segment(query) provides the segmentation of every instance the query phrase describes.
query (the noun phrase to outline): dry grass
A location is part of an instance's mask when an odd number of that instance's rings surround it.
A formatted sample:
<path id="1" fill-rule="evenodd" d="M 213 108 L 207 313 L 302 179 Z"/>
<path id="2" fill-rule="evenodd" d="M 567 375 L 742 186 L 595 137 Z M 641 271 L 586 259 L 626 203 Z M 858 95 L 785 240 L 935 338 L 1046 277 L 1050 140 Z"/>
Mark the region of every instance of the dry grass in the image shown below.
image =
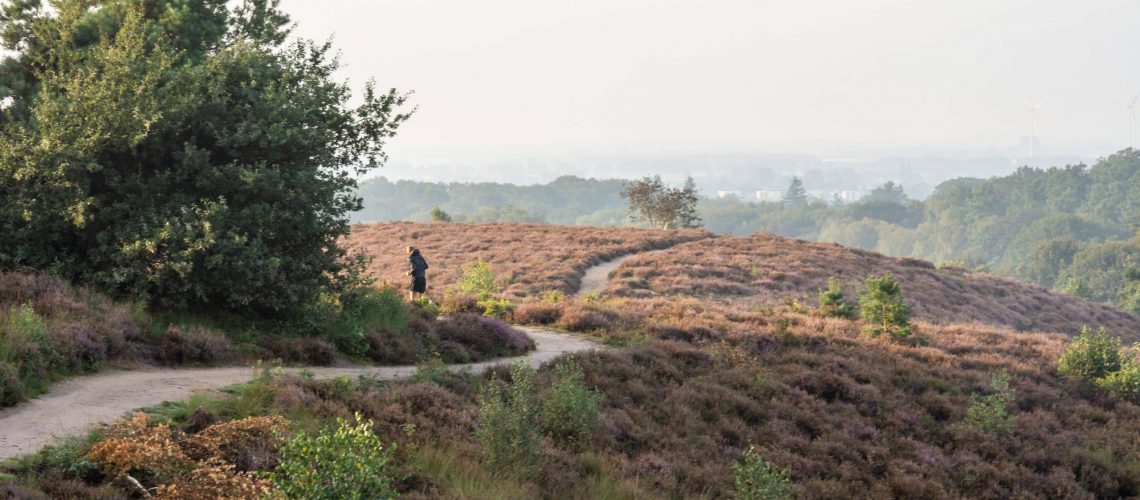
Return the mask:
<path id="1" fill-rule="evenodd" d="M 408 245 L 419 247 L 431 266 L 428 272 L 429 294 L 442 298 L 443 290 L 457 283 L 463 265 L 481 257 L 490 263 L 506 297 L 522 297 L 545 291 L 557 290 L 567 293 L 576 292 L 584 271 L 591 266 L 628 253 L 668 247 L 678 243 L 709 237 L 708 233 L 694 230 L 682 231 L 534 224 L 442 224 L 394 222 L 354 225 L 348 244 L 374 258 L 368 272 L 383 282 L 406 289 L 408 267 L 406 249 Z"/>
<path id="2" fill-rule="evenodd" d="M 1008 327 L 1024 331 L 1048 331 L 1076 334 L 1082 326 L 1104 327 L 1129 340 L 1140 340 L 1140 317 L 1107 305 L 1091 302 L 1006 278 L 968 272 L 957 268 L 937 269 L 928 262 L 906 258 L 895 258 L 833 244 L 791 239 L 768 234 L 758 234 L 748 238 L 724 237 L 679 245 L 667 251 L 637 256 L 625 262 L 617 271 L 607 292 L 627 297 L 696 297 L 730 304 L 741 310 L 778 306 L 791 298 L 814 307 L 818 288 L 826 288 L 828 276 L 840 279 L 849 300 L 854 301 L 866 276 L 892 272 L 903 286 L 903 291 L 917 318 L 937 324 L 981 323 Z"/>

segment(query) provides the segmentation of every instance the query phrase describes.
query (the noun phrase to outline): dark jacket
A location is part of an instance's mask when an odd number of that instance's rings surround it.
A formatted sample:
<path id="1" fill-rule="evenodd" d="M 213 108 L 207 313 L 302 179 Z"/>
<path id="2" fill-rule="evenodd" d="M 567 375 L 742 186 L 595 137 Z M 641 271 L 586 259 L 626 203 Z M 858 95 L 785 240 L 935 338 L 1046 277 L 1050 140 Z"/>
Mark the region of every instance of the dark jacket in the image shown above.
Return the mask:
<path id="1" fill-rule="evenodd" d="M 425 277 L 425 273 L 429 266 L 425 259 L 423 258 L 418 249 L 416 249 L 410 254 L 409 258 L 412 276 L 417 277 Z"/>

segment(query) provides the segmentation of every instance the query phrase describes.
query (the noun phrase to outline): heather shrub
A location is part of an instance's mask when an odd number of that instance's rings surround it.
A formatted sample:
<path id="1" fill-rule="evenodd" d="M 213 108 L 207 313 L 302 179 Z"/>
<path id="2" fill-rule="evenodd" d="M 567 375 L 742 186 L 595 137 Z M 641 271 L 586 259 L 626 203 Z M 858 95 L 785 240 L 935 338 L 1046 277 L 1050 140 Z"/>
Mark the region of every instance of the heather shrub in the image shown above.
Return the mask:
<path id="1" fill-rule="evenodd" d="M 782 500 L 795 498 L 791 488 L 790 473 L 786 470 L 773 466 L 763 459 L 752 445 L 743 455 L 740 461 L 733 464 L 735 494 L 736 498 L 747 500 Z"/>
<path id="2" fill-rule="evenodd" d="M 573 304 L 565 308 L 562 313 L 556 324 L 560 328 L 571 331 L 582 332 L 609 329 L 612 323 L 606 315 L 589 307 L 578 304 Z"/>
<path id="3" fill-rule="evenodd" d="M 543 302 L 524 302 L 517 307 L 513 314 L 513 318 L 516 323 L 525 324 L 533 324 L 548 325 L 556 322 L 561 318 L 563 309 L 560 304 L 554 304 Z"/>
<path id="4" fill-rule="evenodd" d="M 199 363 L 208 363 L 215 362 L 229 354 L 231 350 L 230 342 L 225 336 L 218 333 L 211 332 L 199 327 L 180 328 L 174 325 L 169 325 L 159 344 L 159 360 L 172 364 Z"/>
<path id="5" fill-rule="evenodd" d="M 535 369 L 521 359 L 514 363 L 510 370 L 510 381 L 506 384 L 494 380 L 483 387 L 478 396 L 479 419 L 475 435 L 482 446 L 484 462 L 498 474 L 508 475 L 512 472 L 527 478 L 536 472 L 541 459 L 540 445 L 541 441 L 539 416 L 540 406 L 536 396 Z"/>
<path id="6" fill-rule="evenodd" d="M 867 290 L 859 299 L 861 315 L 868 323 L 864 330 L 869 333 L 876 336 L 886 333 L 897 339 L 907 338 L 911 333 L 911 328 L 909 324 L 910 308 L 904 302 L 900 285 L 889 272 L 882 276 L 870 276 L 865 283 Z"/>
<path id="7" fill-rule="evenodd" d="M 372 424 L 356 413 L 353 422 L 338 418 L 336 430 L 325 429 L 312 436 L 302 431 L 280 445 L 280 462 L 271 477 L 281 497 L 336 500 L 343 499 L 383 499 L 397 496 L 394 487 L 395 476 L 393 460 L 396 445 L 386 446 L 371 430 Z"/>
<path id="8" fill-rule="evenodd" d="M 568 444 L 579 444 L 588 438 L 597 424 L 600 404 L 603 396 L 600 392 L 587 388 L 584 383 L 584 374 L 581 366 L 574 359 L 567 359 L 554 366 L 554 377 L 549 391 L 543 398 L 540 415 L 543 429 L 555 439 Z"/>
<path id="9" fill-rule="evenodd" d="M 1058 360 L 1058 370 L 1062 375 L 1073 378 L 1091 381 L 1102 377 L 1121 368 L 1120 340 L 1109 335 L 1103 327 L 1095 332 L 1084 326 L 1080 334 L 1070 344 Z"/>
<path id="10" fill-rule="evenodd" d="M 475 314 L 467 313 L 447 317 L 439 321 L 435 326 L 437 336 L 441 343 L 453 342 L 463 346 L 472 354 L 471 358 L 480 359 L 502 356 L 511 356 L 524 353 L 534 348 L 534 342 L 522 332 L 500 321 Z"/>
<path id="11" fill-rule="evenodd" d="M 856 316 L 855 306 L 844 300 L 844 293 L 838 280 L 831 276 L 828 280 L 828 288 L 818 290 L 819 312 L 826 317 L 832 317 L 852 319 Z"/>
<path id="12" fill-rule="evenodd" d="M 440 312 L 448 315 L 453 314 L 473 312 L 482 312 L 479 306 L 479 299 L 475 296 L 463 293 L 453 288 L 445 290 L 443 298 L 440 304 Z"/>
<path id="13" fill-rule="evenodd" d="M 965 418 L 966 424 L 982 432 L 999 435 L 1005 435 L 1012 434 L 1014 430 L 1014 420 L 1010 412 L 1010 406 L 1016 398 L 1016 394 L 1009 384 L 1009 376 L 1007 372 L 1003 371 L 992 376 L 991 381 L 992 394 L 980 397 L 976 395 L 971 397 L 973 404 L 968 408 Z"/>

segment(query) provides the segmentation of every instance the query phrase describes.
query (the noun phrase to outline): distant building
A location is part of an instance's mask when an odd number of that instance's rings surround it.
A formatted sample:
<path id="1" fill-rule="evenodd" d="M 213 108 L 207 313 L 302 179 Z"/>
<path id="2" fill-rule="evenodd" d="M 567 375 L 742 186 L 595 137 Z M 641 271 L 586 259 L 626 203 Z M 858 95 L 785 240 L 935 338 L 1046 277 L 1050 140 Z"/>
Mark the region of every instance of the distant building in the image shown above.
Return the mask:
<path id="1" fill-rule="evenodd" d="M 783 195 L 783 191 L 767 190 L 756 190 L 755 193 L 755 197 L 757 201 L 764 202 L 778 202 L 782 200 Z"/>
<path id="2" fill-rule="evenodd" d="M 716 191 L 716 197 L 720 199 L 729 198 L 729 197 L 738 199 L 741 198 L 741 191 Z"/>

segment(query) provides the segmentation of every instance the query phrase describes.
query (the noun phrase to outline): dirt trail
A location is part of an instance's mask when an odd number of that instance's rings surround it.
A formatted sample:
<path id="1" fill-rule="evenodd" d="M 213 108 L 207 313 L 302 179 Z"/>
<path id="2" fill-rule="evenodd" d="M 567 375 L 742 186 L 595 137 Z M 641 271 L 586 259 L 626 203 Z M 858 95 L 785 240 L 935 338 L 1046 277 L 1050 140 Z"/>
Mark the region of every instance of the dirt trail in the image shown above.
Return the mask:
<path id="1" fill-rule="evenodd" d="M 81 434 L 98 423 L 112 421 L 132 410 L 161 403 L 186 399 L 196 391 L 218 388 L 248 381 L 254 375 L 250 367 L 225 367 L 197 369 L 152 369 L 133 371 L 111 372 L 70 379 L 57 384 L 46 394 L 17 406 L 0 411 L 0 460 L 37 451 L 60 436 Z M 522 357 L 536 366 L 563 354 L 600 348 L 597 344 L 578 336 L 539 328 L 518 326 L 536 342 L 536 350 Z M 397 379 L 412 375 L 416 369 L 413 365 L 389 367 L 317 367 L 303 368 L 320 379 L 348 376 L 368 375 L 381 379 Z M 480 372 L 491 366 L 511 362 L 514 358 L 502 358 L 479 363 L 448 366 L 453 370 L 471 369 Z M 302 368 L 289 368 L 287 372 L 300 372 Z"/>
<path id="2" fill-rule="evenodd" d="M 592 293 L 602 293 L 608 284 L 609 280 L 609 274 L 616 269 L 625 261 L 644 252 L 638 252 L 624 255 L 612 260 L 597 265 L 587 269 L 581 281 L 578 295 L 584 295 Z"/>

